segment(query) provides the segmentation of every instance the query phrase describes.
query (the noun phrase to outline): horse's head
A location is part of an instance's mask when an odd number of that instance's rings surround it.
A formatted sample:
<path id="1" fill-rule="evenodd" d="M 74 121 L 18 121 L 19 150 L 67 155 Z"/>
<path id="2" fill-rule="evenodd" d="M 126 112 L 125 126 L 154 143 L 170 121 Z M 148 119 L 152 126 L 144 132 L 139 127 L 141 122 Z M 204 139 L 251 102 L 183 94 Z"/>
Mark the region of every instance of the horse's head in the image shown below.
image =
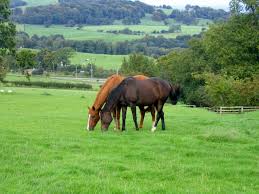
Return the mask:
<path id="1" fill-rule="evenodd" d="M 171 92 L 171 96 L 172 104 L 175 104 L 173 105 L 177 104 L 177 102 L 180 96 L 181 90 L 180 85 L 178 84 L 174 85 L 171 85 L 172 91 Z"/>
<path id="2" fill-rule="evenodd" d="M 88 119 L 87 130 L 94 130 L 94 129 L 96 125 L 100 119 L 99 112 L 99 110 L 96 110 L 94 106 L 93 106 L 90 108 L 89 106 L 88 111 L 88 116 L 89 114 Z"/>
<path id="3" fill-rule="evenodd" d="M 101 110 L 101 128 L 103 131 L 107 131 L 109 126 L 112 121 L 112 116 L 110 112 L 102 112 Z"/>

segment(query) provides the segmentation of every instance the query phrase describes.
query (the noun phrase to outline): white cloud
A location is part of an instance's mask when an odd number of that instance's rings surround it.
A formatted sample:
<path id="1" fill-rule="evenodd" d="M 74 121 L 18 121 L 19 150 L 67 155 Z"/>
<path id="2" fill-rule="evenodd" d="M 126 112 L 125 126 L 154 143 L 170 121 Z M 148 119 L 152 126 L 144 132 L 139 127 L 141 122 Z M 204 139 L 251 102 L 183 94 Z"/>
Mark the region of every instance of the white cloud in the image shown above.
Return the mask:
<path id="1" fill-rule="evenodd" d="M 162 4 L 170 5 L 176 8 L 180 9 L 184 8 L 186 4 L 196 5 L 203 6 L 208 6 L 214 8 L 228 9 L 229 1 L 230 0 L 219 0 L 215 1 L 211 0 L 139 0 L 148 4 L 155 5 L 164 5 Z"/>

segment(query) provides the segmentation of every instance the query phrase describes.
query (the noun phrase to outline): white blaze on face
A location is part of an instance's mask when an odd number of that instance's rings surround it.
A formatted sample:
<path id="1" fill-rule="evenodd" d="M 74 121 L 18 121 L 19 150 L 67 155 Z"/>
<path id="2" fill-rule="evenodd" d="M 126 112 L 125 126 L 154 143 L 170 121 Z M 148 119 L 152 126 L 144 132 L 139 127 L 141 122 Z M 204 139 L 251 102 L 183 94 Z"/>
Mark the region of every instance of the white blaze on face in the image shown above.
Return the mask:
<path id="1" fill-rule="evenodd" d="M 88 119 L 87 130 L 89 131 L 90 118 L 90 114 L 89 113 Z"/>

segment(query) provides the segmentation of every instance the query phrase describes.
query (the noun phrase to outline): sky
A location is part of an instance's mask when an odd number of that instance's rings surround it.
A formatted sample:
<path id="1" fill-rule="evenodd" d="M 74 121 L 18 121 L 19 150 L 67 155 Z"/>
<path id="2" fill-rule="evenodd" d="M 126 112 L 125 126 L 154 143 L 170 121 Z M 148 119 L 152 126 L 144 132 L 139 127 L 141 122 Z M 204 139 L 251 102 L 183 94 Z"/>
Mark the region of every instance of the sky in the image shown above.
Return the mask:
<path id="1" fill-rule="evenodd" d="M 155 5 L 162 5 L 164 4 L 173 6 L 175 8 L 182 9 L 184 8 L 186 4 L 195 5 L 204 6 L 208 6 L 216 9 L 223 9 L 227 10 L 228 9 L 229 1 L 231 0 L 139 0 L 148 4 Z"/>

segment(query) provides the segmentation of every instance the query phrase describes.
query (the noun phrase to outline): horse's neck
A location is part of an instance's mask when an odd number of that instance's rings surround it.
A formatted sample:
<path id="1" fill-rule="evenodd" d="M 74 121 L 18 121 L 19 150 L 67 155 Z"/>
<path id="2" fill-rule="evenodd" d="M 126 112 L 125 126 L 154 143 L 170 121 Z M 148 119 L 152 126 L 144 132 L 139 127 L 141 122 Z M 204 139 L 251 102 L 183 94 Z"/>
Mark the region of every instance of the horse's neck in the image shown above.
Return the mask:
<path id="1" fill-rule="evenodd" d="M 124 78 L 121 76 L 120 76 L 116 75 L 118 76 L 113 76 L 109 78 L 108 79 L 101 88 L 97 95 L 96 99 L 93 105 L 97 110 L 101 109 L 107 98 L 111 90 L 119 84 Z"/>
<path id="2" fill-rule="evenodd" d="M 119 103 L 123 88 L 123 86 L 119 85 L 121 86 L 119 86 L 114 90 L 111 92 L 107 100 L 103 109 L 104 112 L 110 112 L 115 108 L 118 103 Z"/>

